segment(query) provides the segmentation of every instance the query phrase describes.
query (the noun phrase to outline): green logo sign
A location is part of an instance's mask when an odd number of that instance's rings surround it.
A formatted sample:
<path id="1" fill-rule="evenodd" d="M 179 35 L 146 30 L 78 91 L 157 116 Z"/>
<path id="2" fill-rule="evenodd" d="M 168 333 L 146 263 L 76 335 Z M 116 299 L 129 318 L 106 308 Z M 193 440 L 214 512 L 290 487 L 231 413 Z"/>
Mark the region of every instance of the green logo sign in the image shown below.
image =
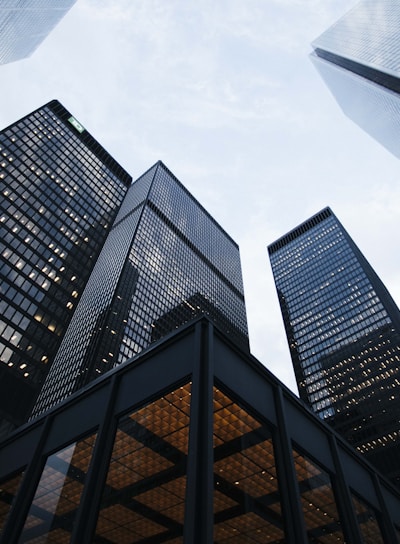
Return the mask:
<path id="1" fill-rule="evenodd" d="M 74 127 L 79 133 L 81 133 L 85 131 L 85 129 L 72 115 L 68 120 Z"/>

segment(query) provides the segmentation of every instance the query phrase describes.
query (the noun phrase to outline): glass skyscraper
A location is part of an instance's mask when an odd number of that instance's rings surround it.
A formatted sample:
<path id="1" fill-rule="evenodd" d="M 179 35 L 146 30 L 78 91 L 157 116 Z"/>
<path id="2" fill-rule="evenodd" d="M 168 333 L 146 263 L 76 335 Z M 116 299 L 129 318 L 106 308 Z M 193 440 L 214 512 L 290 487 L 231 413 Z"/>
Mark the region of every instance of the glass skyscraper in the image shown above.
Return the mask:
<path id="1" fill-rule="evenodd" d="M 131 178 L 121 167 L 59 102 L 52 101 L 0 132 L 0 294 L 0 435 L 26 420 L 71 318 L 119 208 L 131 182 Z"/>
<path id="2" fill-rule="evenodd" d="M 192 318 L 200 314 L 207 314 L 235 342 L 248 351 L 248 336 L 239 250 L 238 246 L 163 164 L 158 162 L 132 184 L 125 198 L 74 315 L 34 409 L 34 416 L 38 415 L 108 370 L 125 361 Z"/>
<path id="3" fill-rule="evenodd" d="M 0 11 L 0 33 L 1 37 L 0 48 L 0 64 L 4 64 L 19 60 L 30 56 L 59 22 L 77 0 L 2 0 Z"/>
<path id="4" fill-rule="evenodd" d="M 398 30 L 400 26 L 400 4 L 395 0 L 363 0 L 328 29 L 312 43 L 314 50 L 311 59 L 345 114 L 392 153 L 400 158 L 400 43 Z"/>
<path id="5" fill-rule="evenodd" d="M 326 208 L 269 246 L 268 250 L 298 386 L 301 398 L 323 419 L 329 423 L 384 473 L 396 482 L 400 483 L 400 313 L 390 294 L 331 210 Z"/>

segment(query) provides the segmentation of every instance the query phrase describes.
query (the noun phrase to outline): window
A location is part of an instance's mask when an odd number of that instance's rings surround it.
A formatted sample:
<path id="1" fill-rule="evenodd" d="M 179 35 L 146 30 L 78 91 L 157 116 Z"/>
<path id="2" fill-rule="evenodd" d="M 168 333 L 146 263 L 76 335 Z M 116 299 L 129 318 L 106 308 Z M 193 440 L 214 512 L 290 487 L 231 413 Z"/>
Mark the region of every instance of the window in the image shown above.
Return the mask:
<path id="1" fill-rule="evenodd" d="M 310 543 L 344 543 L 345 541 L 340 522 L 335 499 L 333 492 L 329 474 L 318 465 L 295 450 L 293 450 L 294 459 L 307 533 Z"/>
<path id="2" fill-rule="evenodd" d="M 353 494 L 352 497 L 355 510 L 360 531 L 361 532 L 364 544 L 384 544 L 384 542 L 380 528 L 378 523 L 377 514 L 375 510 L 365 502 Z"/>
<path id="3" fill-rule="evenodd" d="M 4 526 L 15 497 L 17 493 L 23 476 L 23 472 L 20 472 L 12 477 L 0 484 L 0 535 Z"/>
<path id="4" fill-rule="evenodd" d="M 283 520 L 281 510 L 272 438 L 269 430 L 261 423 L 219 389 L 214 388 L 214 479 L 215 483 L 214 496 L 214 540 L 220 544 L 252 542 L 284 542 Z"/>
<path id="5" fill-rule="evenodd" d="M 108 542 L 118 544 L 142 542 L 146 539 L 156 538 L 158 542 L 183 543 L 183 528 L 185 508 L 186 472 L 191 385 L 187 384 L 122 418 L 118 426 L 106 483 L 102 498 L 95 536 L 93 542 Z"/>
<path id="6" fill-rule="evenodd" d="M 42 542 L 56 542 L 60 544 L 69 543 L 77 510 L 79 506 L 80 500 L 94 445 L 96 434 L 92 434 L 88 437 L 82 439 L 53 454 L 48 457 L 20 538 L 20 542 L 39 542 L 38 537 L 47 537 Z"/>

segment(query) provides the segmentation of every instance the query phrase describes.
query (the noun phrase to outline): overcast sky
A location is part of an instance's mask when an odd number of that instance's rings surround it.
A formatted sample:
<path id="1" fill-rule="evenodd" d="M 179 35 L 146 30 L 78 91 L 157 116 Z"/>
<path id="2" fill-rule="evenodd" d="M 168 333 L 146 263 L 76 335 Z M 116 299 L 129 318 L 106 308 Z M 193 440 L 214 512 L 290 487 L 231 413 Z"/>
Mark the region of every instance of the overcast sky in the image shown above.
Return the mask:
<path id="1" fill-rule="evenodd" d="M 347 118 L 342 113 L 309 60 L 310 42 L 355 4 L 355 0 L 79 0 L 31 58 L 1 67 L 1 129 L 56 97 L 135 179 L 160 158 L 240 245 L 252 353 L 290 388 L 297 391 L 266 246 L 329 204 L 399 303 L 400 295 L 398 228 L 400 213 L 399 162 Z"/>

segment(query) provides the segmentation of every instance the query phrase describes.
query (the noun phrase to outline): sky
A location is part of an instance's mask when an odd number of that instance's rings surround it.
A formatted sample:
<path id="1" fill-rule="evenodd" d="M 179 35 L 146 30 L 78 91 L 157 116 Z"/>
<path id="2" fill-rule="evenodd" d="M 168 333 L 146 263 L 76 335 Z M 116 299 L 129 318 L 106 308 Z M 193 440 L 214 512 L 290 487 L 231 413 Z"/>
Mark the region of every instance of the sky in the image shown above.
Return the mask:
<path id="1" fill-rule="evenodd" d="M 1 129 L 56 97 L 135 179 L 160 158 L 240 246 L 251 350 L 258 359 L 293 391 L 297 390 L 266 246 L 329 204 L 399 304 L 400 298 L 398 235 L 400 208 L 399 161 L 345 117 L 310 61 L 311 42 L 355 4 L 353 0 L 79 0 L 30 58 L 0 67 Z"/>

